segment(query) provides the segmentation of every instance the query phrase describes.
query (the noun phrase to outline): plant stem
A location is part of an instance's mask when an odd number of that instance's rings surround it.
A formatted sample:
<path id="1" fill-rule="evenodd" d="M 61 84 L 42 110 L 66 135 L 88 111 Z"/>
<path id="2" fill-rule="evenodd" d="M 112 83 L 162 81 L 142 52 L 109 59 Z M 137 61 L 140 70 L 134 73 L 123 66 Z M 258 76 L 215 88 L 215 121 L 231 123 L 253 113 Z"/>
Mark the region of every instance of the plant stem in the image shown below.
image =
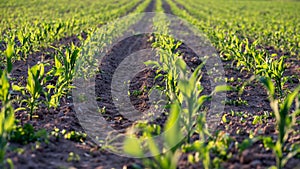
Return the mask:
<path id="1" fill-rule="evenodd" d="M 31 103 L 30 108 L 30 121 L 32 121 L 33 108 L 34 104 L 35 103 Z"/>

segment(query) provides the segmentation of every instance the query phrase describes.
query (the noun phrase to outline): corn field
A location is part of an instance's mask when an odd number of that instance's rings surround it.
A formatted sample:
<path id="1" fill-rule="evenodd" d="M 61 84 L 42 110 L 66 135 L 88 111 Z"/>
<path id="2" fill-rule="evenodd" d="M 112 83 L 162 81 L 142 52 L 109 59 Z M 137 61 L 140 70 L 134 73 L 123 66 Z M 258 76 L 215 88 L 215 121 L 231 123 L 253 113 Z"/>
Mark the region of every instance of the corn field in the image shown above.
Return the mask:
<path id="1" fill-rule="evenodd" d="M 246 169 L 300 169 L 300 1 L 294 0 L 140 0 L 46 0 L 0 0 L 0 79 L 0 168 L 70 168 L 176 169 L 194 168 L 213 169 L 241 168 Z"/>

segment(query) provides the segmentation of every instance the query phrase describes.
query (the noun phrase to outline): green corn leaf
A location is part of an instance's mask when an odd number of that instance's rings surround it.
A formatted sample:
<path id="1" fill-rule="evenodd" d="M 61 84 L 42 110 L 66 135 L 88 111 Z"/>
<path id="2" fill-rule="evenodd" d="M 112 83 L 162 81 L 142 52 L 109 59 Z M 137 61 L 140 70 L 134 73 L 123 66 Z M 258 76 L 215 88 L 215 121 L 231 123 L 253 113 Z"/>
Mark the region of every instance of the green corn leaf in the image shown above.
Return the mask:
<path id="1" fill-rule="evenodd" d="M 142 146 L 141 141 L 137 138 L 126 138 L 124 142 L 123 148 L 124 152 L 125 152 L 132 156 L 137 157 L 143 157 L 144 155 L 142 148 Z"/>
<path id="2" fill-rule="evenodd" d="M 59 57 L 57 56 L 54 57 L 55 61 L 55 68 L 59 69 L 60 68 L 62 67 L 62 63 L 60 61 Z"/>
<path id="3" fill-rule="evenodd" d="M 147 66 L 155 66 L 159 68 L 161 67 L 159 63 L 160 62 L 149 60 L 143 63 Z"/>
<path id="4" fill-rule="evenodd" d="M 189 97 L 190 97 L 194 88 L 191 87 L 190 85 L 191 85 L 188 80 L 182 79 L 180 79 L 177 86 L 178 88 L 184 96 Z"/>
<path id="5" fill-rule="evenodd" d="M 270 78 L 265 77 L 261 77 L 260 80 L 262 84 L 263 82 L 263 84 L 266 88 L 268 90 L 269 94 L 272 98 L 272 100 L 275 96 L 275 87 L 273 83 Z"/>
<path id="6" fill-rule="evenodd" d="M 155 142 L 151 136 L 147 138 L 147 140 L 148 146 L 152 156 L 156 156 L 160 154 L 160 151 L 158 147 L 155 143 Z"/>
<path id="7" fill-rule="evenodd" d="M 14 47 L 13 43 L 9 42 L 7 46 L 7 48 L 5 52 L 6 54 L 6 58 L 7 62 L 6 60 L 7 68 L 7 72 L 10 73 L 12 69 L 13 65 L 12 67 L 12 59 L 14 52 Z"/>
<path id="8" fill-rule="evenodd" d="M 16 109 L 15 108 L 14 112 L 22 111 L 26 111 L 26 108 L 22 107 L 20 107 Z"/>
<path id="9" fill-rule="evenodd" d="M 216 86 L 213 93 L 217 93 L 222 92 L 234 90 L 232 89 L 234 88 L 228 85 L 218 85 L 220 86 Z"/>
<path id="10" fill-rule="evenodd" d="M 222 117 L 222 121 L 225 123 L 229 122 L 228 121 L 226 117 L 228 115 L 224 114 Z"/>
<path id="11" fill-rule="evenodd" d="M 181 131 L 180 122 L 180 107 L 178 103 L 175 103 L 171 105 L 170 115 L 166 123 L 164 136 L 165 136 L 166 143 L 169 148 L 171 148 L 175 146 L 183 139 L 183 135 Z"/>
<path id="12" fill-rule="evenodd" d="M 293 92 L 288 95 L 284 101 L 284 102 L 280 107 L 280 111 L 285 114 L 288 114 L 292 104 L 295 99 L 296 96 L 298 96 L 300 88 L 300 86 L 298 86 Z"/>
<path id="13" fill-rule="evenodd" d="M 4 122 L 4 130 L 7 131 L 11 131 L 13 129 L 15 120 L 14 115 L 14 111 L 12 107 L 13 106 L 7 106 L 7 108 L 5 110 L 5 117 L 6 115 Z"/>
<path id="14" fill-rule="evenodd" d="M 198 105 L 203 105 L 203 103 L 211 98 L 211 96 L 206 95 L 202 95 L 198 100 L 198 102 L 197 100 Z"/>
<path id="15" fill-rule="evenodd" d="M 185 62 L 182 58 L 178 58 L 176 61 L 176 63 L 175 63 L 177 67 L 179 67 L 182 72 L 186 72 L 187 70 L 186 71 L 187 67 L 187 66 Z"/>
<path id="16" fill-rule="evenodd" d="M 10 169 L 14 169 L 14 165 L 12 160 L 9 158 L 7 159 L 6 160 L 6 161 Z"/>
<path id="17" fill-rule="evenodd" d="M 15 91 L 21 91 L 25 88 L 24 87 L 16 85 L 12 85 L 12 89 Z"/>
<path id="18" fill-rule="evenodd" d="M 275 145 L 272 138 L 270 137 L 263 137 L 263 143 L 265 148 L 273 149 L 275 146 Z"/>
<path id="19" fill-rule="evenodd" d="M 46 88 L 49 89 L 55 89 L 55 86 L 53 85 L 47 85 Z"/>
<path id="20" fill-rule="evenodd" d="M 6 71 L 2 72 L 0 69 L 1 78 L 0 85 L 0 99 L 5 102 L 7 102 L 9 97 L 9 92 L 10 84 L 7 76 L 7 72 Z"/>

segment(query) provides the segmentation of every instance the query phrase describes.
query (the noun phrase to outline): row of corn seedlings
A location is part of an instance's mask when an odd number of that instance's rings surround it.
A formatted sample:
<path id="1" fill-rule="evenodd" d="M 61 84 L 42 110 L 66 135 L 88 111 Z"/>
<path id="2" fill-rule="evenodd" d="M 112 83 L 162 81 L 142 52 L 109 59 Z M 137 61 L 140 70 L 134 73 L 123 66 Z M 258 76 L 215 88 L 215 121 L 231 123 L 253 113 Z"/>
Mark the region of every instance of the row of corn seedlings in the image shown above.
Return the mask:
<path id="1" fill-rule="evenodd" d="M 12 58 L 15 60 L 27 60 L 28 55 L 46 48 L 65 37 L 75 35 L 79 35 L 83 32 L 89 32 L 91 27 L 95 27 L 101 25 L 121 16 L 126 14 L 130 10 L 135 7 L 136 4 L 141 1 L 137 0 L 128 3 L 124 2 L 112 3 L 108 1 L 100 5 L 108 5 L 105 7 L 97 8 L 97 2 L 94 4 L 96 8 L 81 9 L 72 13 L 68 13 L 68 15 L 57 19 L 56 13 L 37 17 L 42 9 L 38 9 L 38 12 L 34 6 L 27 7 L 28 13 L 25 14 L 30 16 L 22 16 L 24 15 L 24 11 L 20 10 L 15 10 L 15 17 L 11 17 L 11 13 L 2 12 L 3 18 L 2 22 L 3 26 L 1 32 L 3 35 L 0 39 L 0 45 L 11 44 L 15 49 L 16 56 Z M 60 12 L 65 12 L 65 7 L 67 2 L 62 2 L 58 3 L 58 6 L 64 6 L 63 10 L 59 8 Z M 54 3 L 50 2 L 45 4 L 45 10 L 51 7 Z M 5 4 L 0 4 L 4 10 L 9 10 L 9 7 L 5 8 Z M 68 4 L 67 6 L 74 8 L 74 6 Z M 69 17 L 73 15 L 80 15 L 78 16 Z M 45 20 L 41 22 L 41 17 Z M 3 55 L 1 50 L 0 54 Z M 14 3 L 18 5 L 18 2 Z M 97 15 L 94 15 L 97 11 Z"/>
<path id="2" fill-rule="evenodd" d="M 0 124 L 0 167 L 3 169 L 7 162 L 10 166 L 10 168 L 14 168 L 11 160 L 9 159 L 5 159 L 6 150 L 8 145 L 9 134 L 10 134 L 14 127 L 15 123 L 14 109 L 12 105 L 10 92 L 11 88 L 11 86 L 9 78 L 9 74 L 11 70 L 12 64 L 10 58 L 11 58 L 13 53 L 11 49 L 8 48 L 5 52 L 7 57 L 7 62 L 6 69 L 0 71 L 1 78 L 0 83 L 0 99 L 1 103 Z"/>
<path id="3" fill-rule="evenodd" d="M 59 107 L 61 98 L 67 95 L 73 87 L 72 84 L 75 74 L 75 70 L 79 70 L 81 65 L 76 65 L 80 59 L 83 60 L 87 59 L 79 56 L 87 56 L 82 54 L 87 49 L 83 46 L 88 46 L 87 43 L 91 43 L 91 37 L 94 32 L 90 32 L 86 40 L 82 42 L 83 47 L 79 47 L 72 44 L 69 46 L 64 46 L 54 49 L 57 51 L 54 56 L 54 65 L 50 65 L 46 63 L 41 62 L 31 67 L 28 67 L 28 74 L 25 86 L 21 84 L 11 84 L 9 77 L 9 74 L 13 68 L 14 57 L 20 57 L 19 49 L 17 49 L 13 41 L 6 44 L 5 50 L 2 54 L 5 59 L 3 64 L 5 68 L 1 73 L 1 126 L 0 130 L 1 136 L 1 153 L 0 157 L 1 163 L 1 169 L 5 162 L 10 163 L 10 168 L 14 168 L 10 159 L 5 160 L 5 155 L 7 144 L 9 140 L 16 140 L 24 142 L 28 142 L 30 140 L 23 140 L 24 136 L 19 132 L 34 132 L 31 125 L 24 125 L 24 129 L 15 126 L 16 121 L 13 114 L 18 111 L 24 111 L 28 113 L 30 121 L 33 119 L 35 112 L 42 104 L 49 108 L 47 109 Z M 94 31 L 109 39 L 111 38 L 115 38 L 121 34 L 114 34 L 119 31 L 125 32 L 129 26 L 136 22 L 139 18 L 133 15 L 131 22 L 115 23 L 120 25 L 110 27 L 110 30 Z M 149 4 L 151 0 L 147 0 L 137 6 L 133 12 L 139 13 L 143 11 Z M 9 94 L 13 91 L 19 93 L 17 97 L 12 98 Z M 11 102 L 17 103 L 18 106 L 14 111 Z M 123 8 L 118 10 L 120 14 L 124 12 L 125 9 L 128 10 L 128 8 Z M 51 66 L 50 71 L 46 72 L 45 69 L 46 66 Z M 71 138 L 79 134 L 69 134 Z M 31 140 L 36 140 L 36 138 L 28 137 Z M 45 133 L 42 132 L 38 135 Z M 101 44 L 105 46 L 107 44 Z M 136 2 L 130 4 L 132 5 Z"/>
<path id="4" fill-rule="evenodd" d="M 266 42 L 261 39 L 259 39 L 251 43 L 249 39 L 240 37 L 239 34 L 231 30 L 238 29 L 233 25 L 223 28 L 214 27 L 214 29 L 200 25 L 201 22 L 197 22 L 197 19 L 189 14 L 190 10 L 191 11 L 195 11 L 194 15 L 200 18 L 196 11 L 192 7 L 187 5 L 182 1 L 177 0 L 180 4 L 185 6 L 185 7 L 189 12 L 178 8 L 178 6 L 172 1 L 168 1 L 172 8 L 173 12 L 181 16 L 199 26 L 199 28 L 208 34 L 217 48 L 218 48 L 221 54 L 237 62 L 237 66 L 242 66 L 242 68 L 252 72 L 258 77 L 261 77 L 263 83 L 266 87 L 270 96 L 269 96 L 271 107 L 275 115 L 278 133 L 278 140 L 274 143 L 272 139 L 268 137 L 263 138 L 264 142 L 273 150 L 276 157 L 276 168 L 283 168 L 287 161 L 298 153 L 299 153 L 299 149 L 295 148 L 287 154 L 283 151 L 286 149 L 285 145 L 288 137 L 292 130 L 296 120 L 296 115 L 299 114 L 299 107 L 297 103 L 294 110 L 292 110 L 292 104 L 295 100 L 296 104 L 299 96 L 299 87 L 290 92 L 283 93 L 283 86 L 289 77 L 284 76 L 284 72 L 287 66 L 285 60 L 288 56 L 280 56 L 278 59 L 276 53 L 271 53 L 258 47 L 262 44 L 267 44 L 272 42 Z M 297 147 L 298 143 L 294 143 L 295 147 Z M 271 30 L 269 27 L 265 30 Z M 289 39 L 289 37 L 285 37 L 285 39 Z M 257 31 L 253 30 L 255 34 Z"/>
<path id="5" fill-rule="evenodd" d="M 33 113 L 36 108 L 40 102 L 40 99 L 42 95 L 46 98 L 44 102 L 47 106 L 49 108 L 53 107 L 54 108 L 58 107 L 60 98 L 70 92 L 71 87 L 71 83 L 73 79 L 76 61 L 81 52 L 81 48 L 71 44 L 71 46 L 61 47 L 55 50 L 59 53 L 54 56 L 54 64 L 49 72 L 45 72 L 45 66 L 48 66 L 48 64 L 40 63 L 29 68 L 28 69 L 28 75 L 27 82 L 26 86 L 21 86 L 17 84 L 13 85 L 13 90 L 21 93 L 26 98 L 20 98 L 20 105 L 25 105 L 25 107 L 21 107 L 17 109 L 17 111 L 24 110 L 29 111 L 29 116 L 31 120 Z M 18 53 L 16 53 L 16 48 L 10 42 L 7 46 L 7 50 L 11 51 L 11 56 L 6 58 L 12 63 L 13 56 L 18 56 Z M 136 10 L 136 12 L 142 11 L 149 2 L 148 1 L 140 5 Z M 57 79 L 54 84 L 48 81 L 52 79 Z M 128 24 L 123 27 L 127 27 L 131 24 Z M 115 30 L 115 28 L 111 28 L 111 30 Z M 11 66 L 10 64 L 9 69 L 12 69 Z M 104 33 L 103 31 L 99 34 Z M 117 34 L 113 36 L 118 36 Z M 119 11 L 122 12 L 122 10 Z"/>
<path id="6" fill-rule="evenodd" d="M 169 100 L 168 104 L 170 108 L 167 121 L 165 122 L 162 132 L 159 125 L 145 125 L 142 136 L 138 137 L 137 135 L 135 140 L 129 139 L 125 140 L 124 149 L 128 154 L 140 157 L 145 157 L 145 150 L 149 151 L 154 157 L 150 159 L 144 159 L 144 166 L 151 168 L 176 168 L 179 157 L 184 152 L 196 151 L 197 152 L 195 156 L 190 157 L 194 159 L 201 159 L 202 163 L 205 168 L 210 168 L 214 166 L 218 166 L 217 162 L 213 163 L 210 157 L 210 152 L 215 148 L 216 140 L 212 139 L 208 141 L 208 137 L 212 137 L 207 128 L 206 119 L 206 111 L 200 111 L 205 101 L 209 100 L 215 93 L 228 90 L 228 86 L 219 86 L 209 95 L 201 94 L 203 88 L 200 82 L 202 72 L 201 69 L 203 65 L 199 65 L 189 76 L 189 71 L 181 53 L 177 50 L 181 43 L 170 36 L 169 27 L 170 22 L 169 22 L 164 14 L 157 14 L 153 19 L 153 25 L 155 32 L 152 45 L 155 49 L 159 58 L 159 62 L 150 60 L 144 64 L 153 66 L 157 73 L 157 77 L 163 77 L 164 87 L 159 87 Z M 164 144 L 161 145 L 155 141 L 154 136 L 159 135 L 159 134 L 163 135 Z M 156 3 L 156 12 L 162 12 L 162 1 L 158 0 Z M 200 136 L 198 141 L 194 142 L 191 142 L 191 137 L 195 132 Z M 161 149 L 163 154 L 157 155 L 160 151 Z M 134 133 L 131 129 L 128 133 Z M 155 130 L 159 127 L 159 131 Z"/>
<path id="7" fill-rule="evenodd" d="M 289 78 L 284 76 L 285 68 L 286 70 L 285 60 L 288 56 L 281 56 L 278 58 L 276 53 L 270 53 L 264 49 L 259 48 L 260 42 L 257 40 L 250 43 L 251 40 L 247 38 L 242 38 L 238 36 L 235 32 L 234 28 L 229 29 L 223 28 L 213 28 L 202 26 L 206 25 L 200 20 L 189 14 L 190 13 L 180 8 L 172 1 L 168 1 L 171 6 L 174 13 L 178 15 L 183 17 L 197 26 L 207 34 L 220 53 L 221 57 L 225 57 L 227 61 L 228 60 L 234 60 L 237 66 L 241 71 L 246 70 L 252 72 L 256 75 L 269 77 L 275 81 L 277 93 L 281 98 L 284 94 L 283 91 L 283 87 Z M 186 5 L 186 10 L 191 10 L 191 7 Z"/>
<path id="8" fill-rule="evenodd" d="M 234 3 L 234 1 L 224 2 L 226 1 L 212 1 L 209 3 L 205 1 L 198 2 L 191 0 L 186 1 L 178 0 L 176 2 L 187 9 L 189 13 L 196 17 L 202 23 L 204 31 L 217 31 L 221 29 L 233 32 L 241 38 L 245 38 L 258 41 L 260 46 L 263 47 L 267 46 L 272 47 L 276 50 L 288 52 L 290 56 L 295 56 L 299 54 L 299 35 L 295 34 L 295 32 L 299 31 L 299 18 L 295 17 L 295 13 L 299 13 L 299 6 L 297 6 L 295 2 L 284 3 L 280 2 L 271 3 L 271 2 L 253 2 L 245 4 L 244 2 L 238 3 Z M 196 8 L 194 5 L 195 3 L 201 3 Z M 277 17 L 280 12 L 280 17 Z"/>

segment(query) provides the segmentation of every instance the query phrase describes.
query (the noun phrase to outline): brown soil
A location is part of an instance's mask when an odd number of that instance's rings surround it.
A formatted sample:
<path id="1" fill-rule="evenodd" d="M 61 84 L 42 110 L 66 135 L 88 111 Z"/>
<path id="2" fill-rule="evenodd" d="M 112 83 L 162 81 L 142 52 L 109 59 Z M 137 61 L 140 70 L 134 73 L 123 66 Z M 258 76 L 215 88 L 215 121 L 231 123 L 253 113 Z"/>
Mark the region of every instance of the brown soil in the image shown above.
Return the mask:
<path id="1" fill-rule="evenodd" d="M 151 48 L 151 43 L 147 41 L 149 35 L 135 35 L 137 36 L 132 36 L 117 43 L 107 55 L 102 59 L 101 64 L 99 70 L 106 73 L 96 74 L 96 84 L 95 89 L 97 98 L 101 99 L 96 101 L 98 101 L 98 105 L 100 108 L 104 107 L 106 108 L 106 112 L 103 116 L 106 120 L 111 121 L 115 121 L 115 119 L 123 119 L 120 121 L 116 122 L 116 128 L 121 128 L 129 126 L 132 122 L 119 114 L 112 100 L 111 92 L 111 85 L 112 77 L 116 69 L 121 62 L 126 57 L 130 54 L 136 52 L 140 50 L 147 49 Z M 131 84 L 135 83 L 135 85 L 131 85 L 131 93 L 135 90 L 142 91 L 146 85 L 148 87 L 147 83 L 140 81 L 134 82 L 136 81 L 131 81 Z M 151 71 L 145 71 L 139 75 L 135 78 L 136 80 L 141 79 L 148 79 L 149 75 L 151 75 Z M 145 101 L 140 100 L 142 103 L 134 105 L 139 109 L 142 109 L 142 107 L 145 107 Z M 137 98 L 135 97 L 131 97 L 132 102 L 136 102 Z M 141 82 L 144 85 L 140 85 Z"/>

